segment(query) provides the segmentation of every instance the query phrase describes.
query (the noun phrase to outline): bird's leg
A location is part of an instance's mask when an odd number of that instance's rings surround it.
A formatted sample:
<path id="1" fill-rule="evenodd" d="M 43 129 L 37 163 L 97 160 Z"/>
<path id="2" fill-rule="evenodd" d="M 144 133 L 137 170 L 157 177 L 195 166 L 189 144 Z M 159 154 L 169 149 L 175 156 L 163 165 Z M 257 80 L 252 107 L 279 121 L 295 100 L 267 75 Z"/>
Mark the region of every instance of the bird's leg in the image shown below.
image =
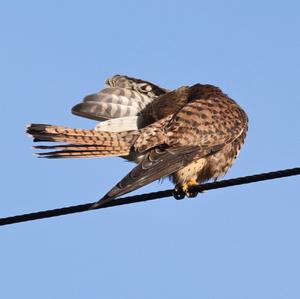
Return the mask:
<path id="1" fill-rule="evenodd" d="M 198 184 L 195 178 L 191 178 L 190 180 L 182 184 L 177 184 L 174 191 L 174 197 L 177 199 L 182 199 L 186 196 L 190 198 L 196 197 L 198 193 L 199 192 L 191 191 L 191 188 L 197 186 Z"/>

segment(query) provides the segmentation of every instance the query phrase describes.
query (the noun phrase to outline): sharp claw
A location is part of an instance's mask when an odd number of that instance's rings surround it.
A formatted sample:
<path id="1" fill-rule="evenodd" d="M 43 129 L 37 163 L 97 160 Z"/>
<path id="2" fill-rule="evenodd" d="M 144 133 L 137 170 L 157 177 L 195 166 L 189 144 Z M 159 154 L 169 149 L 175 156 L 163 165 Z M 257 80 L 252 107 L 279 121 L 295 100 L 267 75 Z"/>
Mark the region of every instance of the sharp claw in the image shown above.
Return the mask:
<path id="1" fill-rule="evenodd" d="M 197 197 L 198 193 L 199 192 L 194 192 L 188 191 L 187 190 L 186 195 L 188 198 L 193 198 Z"/>
<path id="2" fill-rule="evenodd" d="M 198 185 L 198 184 L 195 179 L 191 179 L 191 180 L 181 185 L 178 184 L 175 188 L 173 195 L 176 199 L 182 199 L 186 196 L 189 198 L 193 198 L 197 196 L 199 192 L 197 191 L 193 191 L 194 188 L 192 188 Z"/>

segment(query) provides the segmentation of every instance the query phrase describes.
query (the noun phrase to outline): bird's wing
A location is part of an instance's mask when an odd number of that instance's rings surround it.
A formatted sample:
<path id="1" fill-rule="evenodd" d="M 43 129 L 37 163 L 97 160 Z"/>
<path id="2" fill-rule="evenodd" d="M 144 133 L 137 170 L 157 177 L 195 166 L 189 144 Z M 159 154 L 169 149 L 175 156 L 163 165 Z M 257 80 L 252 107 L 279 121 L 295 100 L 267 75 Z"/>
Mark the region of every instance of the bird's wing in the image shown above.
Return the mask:
<path id="1" fill-rule="evenodd" d="M 107 86 L 107 87 L 97 93 L 85 97 L 82 102 L 76 105 L 72 109 L 72 113 L 81 116 L 88 118 L 102 121 L 108 119 L 114 119 L 122 117 L 131 117 L 139 115 L 142 110 L 157 97 L 169 91 L 149 82 L 138 79 L 132 78 L 125 76 L 117 75 L 105 81 Z"/>
<path id="2" fill-rule="evenodd" d="M 121 195 L 137 189 L 158 179 L 169 175 L 184 167 L 192 161 L 198 153 L 199 149 L 197 146 L 187 146 L 174 149 L 159 147 L 153 149 L 146 153 L 142 161 L 131 171 L 96 204 L 91 208 L 95 208 L 104 204 Z"/>
<path id="3" fill-rule="evenodd" d="M 164 93 L 154 98 L 140 111 L 138 115 L 122 117 L 111 119 L 101 122 L 96 126 L 95 130 L 116 132 L 125 131 L 138 130 L 163 119 L 175 113 L 183 107 L 188 102 L 189 98 L 189 88 L 184 86 L 176 90 Z"/>

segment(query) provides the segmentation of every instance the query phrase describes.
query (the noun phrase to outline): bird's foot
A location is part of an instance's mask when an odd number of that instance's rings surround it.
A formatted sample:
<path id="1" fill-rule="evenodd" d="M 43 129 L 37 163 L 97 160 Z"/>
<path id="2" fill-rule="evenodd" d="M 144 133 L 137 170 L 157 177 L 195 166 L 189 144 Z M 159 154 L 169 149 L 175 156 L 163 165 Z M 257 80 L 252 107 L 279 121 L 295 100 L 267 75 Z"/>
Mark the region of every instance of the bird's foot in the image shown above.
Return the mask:
<path id="1" fill-rule="evenodd" d="M 186 195 L 182 190 L 180 187 L 175 187 L 174 192 L 173 190 L 173 195 L 176 200 L 180 200 L 184 199 Z"/>
<path id="2" fill-rule="evenodd" d="M 198 194 L 198 192 L 196 191 L 192 191 L 193 187 L 197 186 L 198 185 L 197 181 L 193 178 L 181 185 L 176 185 L 173 196 L 178 200 L 182 199 L 186 196 L 189 198 L 193 198 L 197 196 Z"/>

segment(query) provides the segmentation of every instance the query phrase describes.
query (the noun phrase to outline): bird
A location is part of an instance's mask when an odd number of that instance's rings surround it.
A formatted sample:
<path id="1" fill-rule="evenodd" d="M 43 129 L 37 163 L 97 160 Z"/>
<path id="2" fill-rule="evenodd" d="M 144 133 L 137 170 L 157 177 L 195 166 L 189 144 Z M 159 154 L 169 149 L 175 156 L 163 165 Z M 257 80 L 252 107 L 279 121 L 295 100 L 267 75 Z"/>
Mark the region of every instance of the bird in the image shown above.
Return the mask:
<path id="1" fill-rule="evenodd" d="M 56 145 L 44 145 L 34 146 L 35 149 L 46 151 L 37 153 L 39 157 L 52 158 L 86 158 L 118 156 L 137 164 L 131 171 L 98 201 L 90 208 L 95 209 L 107 204 L 118 197 L 144 186 L 156 180 L 169 177 L 175 185 L 174 194 L 175 198 L 194 197 L 198 194 L 194 190 L 195 186 L 209 180 L 215 180 L 225 175 L 237 157 L 245 140 L 248 129 L 248 117 L 245 111 L 232 99 L 222 92 L 220 88 L 210 84 L 202 84 L 198 83 L 190 86 L 183 86 L 173 90 L 166 89 L 150 82 L 123 75 L 115 75 L 105 81 L 106 87 L 98 92 L 87 96 L 78 104 L 72 108 L 72 114 L 99 121 L 95 128 L 90 130 L 43 124 L 31 124 L 27 126 L 27 133 L 32 136 L 34 142 L 56 142 Z"/>

